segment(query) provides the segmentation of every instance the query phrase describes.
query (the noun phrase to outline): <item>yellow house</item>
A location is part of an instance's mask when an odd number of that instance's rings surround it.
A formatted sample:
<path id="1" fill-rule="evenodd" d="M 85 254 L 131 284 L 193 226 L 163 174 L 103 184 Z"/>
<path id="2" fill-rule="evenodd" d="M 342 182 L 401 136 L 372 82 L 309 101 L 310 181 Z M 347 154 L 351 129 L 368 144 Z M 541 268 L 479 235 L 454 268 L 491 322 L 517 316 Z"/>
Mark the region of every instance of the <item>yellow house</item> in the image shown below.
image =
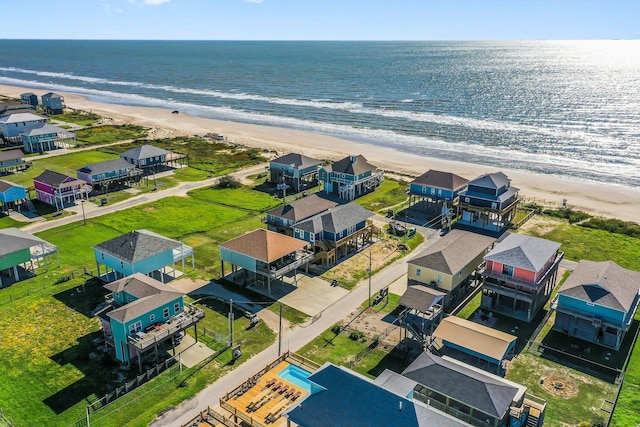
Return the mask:
<path id="1" fill-rule="evenodd" d="M 454 229 L 422 252 L 415 258 L 408 262 L 408 285 L 423 284 L 446 293 L 444 305 L 446 307 L 455 299 L 466 294 L 470 277 L 484 262 L 483 258 L 495 242 L 495 238 L 467 231 Z"/>

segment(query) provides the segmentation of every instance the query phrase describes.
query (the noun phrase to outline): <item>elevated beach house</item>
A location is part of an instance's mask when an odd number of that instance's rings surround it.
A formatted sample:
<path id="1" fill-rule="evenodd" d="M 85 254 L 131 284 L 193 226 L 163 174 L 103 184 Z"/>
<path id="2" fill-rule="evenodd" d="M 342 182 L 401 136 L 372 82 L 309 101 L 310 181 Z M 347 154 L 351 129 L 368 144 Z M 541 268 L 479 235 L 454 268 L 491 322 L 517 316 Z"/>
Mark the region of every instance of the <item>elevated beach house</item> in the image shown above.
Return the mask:
<path id="1" fill-rule="evenodd" d="M 619 349 L 635 315 L 638 305 L 640 290 L 640 272 L 629 270 L 621 267 L 612 261 L 598 262 L 581 260 L 569 277 L 560 288 L 551 307 L 557 312 L 553 329 L 569 336 L 600 345 L 615 350 Z"/>
<path id="2" fill-rule="evenodd" d="M 21 205 L 27 201 L 27 189 L 20 185 L 4 180 L 0 180 L 0 212 L 6 212 L 11 209 L 20 210 Z"/>
<path id="3" fill-rule="evenodd" d="M 48 118 L 31 113 L 17 113 L 1 117 L 0 118 L 0 131 L 5 141 L 14 142 L 21 142 L 22 140 L 20 134 L 29 129 L 47 123 Z"/>
<path id="4" fill-rule="evenodd" d="M 346 256 L 352 252 L 356 252 L 371 242 L 373 237 L 378 231 L 371 221 L 374 214 L 356 203 L 350 203 L 341 205 L 302 221 L 293 225 L 294 237 L 310 243 L 316 253 L 316 260 L 321 260 L 323 264 L 330 265 L 336 264 L 339 258 Z"/>
<path id="5" fill-rule="evenodd" d="M 264 219 L 270 231 L 274 231 L 292 236 L 294 224 L 326 211 L 337 206 L 338 203 L 322 197 L 315 193 L 284 205 L 281 205 L 268 211 Z"/>
<path id="6" fill-rule="evenodd" d="M 21 134 L 22 141 L 24 149 L 27 153 L 41 153 L 50 150 L 70 147 L 77 145 L 76 134 L 65 129 L 45 123 L 33 127 L 25 130 Z"/>
<path id="7" fill-rule="evenodd" d="M 173 239 L 165 237 L 147 230 L 142 229 L 129 232 L 109 240 L 93 246 L 96 262 L 98 276 L 107 281 L 113 281 L 137 273 L 158 277 L 163 283 L 178 276 L 182 273 L 176 268 L 176 263 L 181 262 L 183 273 L 185 270 L 185 261 L 191 257 L 192 269 L 196 267 L 193 248 Z M 103 276 L 101 265 L 105 265 L 105 271 Z"/>
<path id="8" fill-rule="evenodd" d="M 376 384 L 393 390 L 400 395 L 411 396 L 414 401 L 421 402 L 436 410 L 452 415 L 458 419 L 474 426 L 508 427 L 541 427 L 544 423 L 546 408 L 546 401 L 528 393 L 527 387 L 473 367 L 465 363 L 446 357 L 441 357 L 426 352 L 420 354 L 400 375 L 387 369 L 375 380 Z M 436 421 L 425 425 L 440 426 Z"/>
<path id="9" fill-rule="evenodd" d="M 481 307 L 502 314 L 528 322 L 531 321 L 548 300 L 556 284 L 558 268 L 564 254 L 559 248 L 559 243 L 532 236 L 510 233 L 499 242 L 495 246 L 485 257 L 485 268 L 481 272 L 483 284 Z"/>
<path id="10" fill-rule="evenodd" d="M 1 174 L 16 172 L 20 170 L 26 169 L 28 165 L 25 161 L 25 155 L 23 151 L 19 149 L 10 149 L 12 150 L 0 151 L 0 172 Z"/>
<path id="11" fill-rule="evenodd" d="M 351 155 L 332 164 L 321 166 L 319 170 L 319 178 L 323 183 L 325 192 L 331 194 L 335 194 L 341 199 L 348 200 L 352 200 L 364 194 L 374 191 L 383 181 L 383 171 L 377 167 L 369 163 L 365 157 L 361 155 Z"/>
<path id="12" fill-rule="evenodd" d="M 433 333 L 429 348 L 432 353 L 449 356 L 498 374 L 504 374 L 505 368 L 503 362 L 509 357 L 514 356 L 517 337 L 492 328 L 486 325 L 454 316 L 448 316 L 443 319 Z"/>
<path id="13" fill-rule="evenodd" d="M 31 92 L 21 93 L 20 97 L 22 104 L 24 104 L 32 107 L 33 108 L 37 108 L 39 104 L 38 97 L 35 93 Z"/>
<path id="14" fill-rule="evenodd" d="M 445 293 L 443 304 L 446 309 L 452 301 L 469 293 L 471 280 L 479 277 L 478 273 L 484 262 L 484 257 L 495 242 L 495 238 L 472 232 L 454 229 L 425 249 L 414 258 L 407 261 L 408 268 L 407 273 L 408 285 L 424 285 Z"/>
<path id="15" fill-rule="evenodd" d="M 322 162 L 316 159 L 296 153 L 290 153 L 269 162 L 269 181 L 273 184 L 283 184 L 287 186 L 287 190 L 290 189 L 292 193 L 296 193 L 311 187 L 318 185 L 318 167 Z"/>
<path id="16" fill-rule="evenodd" d="M 77 177 L 87 182 L 93 186 L 98 186 L 107 185 L 111 183 L 128 184 L 135 183 L 143 172 L 122 158 L 117 159 L 104 161 L 85 165 L 76 171 Z"/>
<path id="17" fill-rule="evenodd" d="M 176 340 L 179 340 L 186 329 L 193 326 L 197 342 L 196 324 L 204 317 L 204 311 L 184 303 L 184 293 L 179 291 L 143 274 L 138 273 L 107 284 L 103 287 L 112 292 L 105 297 L 109 305 L 98 313 L 107 346 L 114 350 L 116 358 L 122 362 L 129 364 L 137 358 L 140 372 L 142 372 L 142 359 L 145 353 L 153 351 L 158 363 L 158 348 L 165 343 L 170 343 L 175 353 Z"/>
<path id="18" fill-rule="evenodd" d="M 63 114 L 65 106 L 64 102 L 64 98 L 60 95 L 53 92 L 49 92 L 42 95 L 41 98 L 41 104 L 46 114 L 52 115 Z"/>
<path id="19" fill-rule="evenodd" d="M 146 174 L 157 172 L 169 167 L 176 167 L 182 164 L 186 161 L 188 162 L 188 155 L 167 150 L 151 145 L 145 144 L 120 154 L 120 157 L 138 168 L 143 170 Z"/>
<path id="20" fill-rule="evenodd" d="M 46 241 L 21 230 L 16 228 L 5 228 L 0 230 L 0 288 L 4 287 L 32 276 L 42 261 L 47 271 L 53 256 L 56 255 L 58 267 L 60 263 L 56 246 Z"/>
<path id="21" fill-rule="evenodd" d="M 222 276 L 234 283 L 257 287 L 260 291 L 265 288 L 270 295 L 272 281 L 282 280 L 284 275 L 293 272 L 295 282 L 297 269 L 301 267 L 308 268 L 308 263 L 312 261 L 314 257 L 308 242 L 278 233 L 262 229 L 258 229 L 220 244 L 220 253 Z M 231 274 L 226 276 L 224 263 L 231 264 Z"/>
<path id="22" fill-rule="evenodd" d="M 497 173 L 485 174 L 469 182 L 466 189 L 459 192 L 458 206 L 461 216 L 455 224 L 456 227 L 467 229 L 482 229 L 497 235 L 503 232 L 511 223 L 515 215 L 518 202 L 518 193 L 519 189 L 511 186 L 511 181 L 502 171 Z"/>
<path id="23" fill-rule="evenodd" d="M 452 207 L 458 200 L 459 193 L 466 188 L 469 181 L 467 179 L 453 173 L 436 170 L 429 170 L 412 181 L 409 185 L 409 208 L 413 206 L 424 210 L 435 215 L 447 215 Z"/>
<path id="24" fill-rule="evenodd" d="M 86 200 L 92 189 L 85 181 L 65 175 L 61 173 L 53 171 L 47 169 L 34 179 L 34 185 L 36 192 L 36 199 L 56 207 L 56 210 L 60 210 L 70 205 L 74 204 L 79 200 Z"/>

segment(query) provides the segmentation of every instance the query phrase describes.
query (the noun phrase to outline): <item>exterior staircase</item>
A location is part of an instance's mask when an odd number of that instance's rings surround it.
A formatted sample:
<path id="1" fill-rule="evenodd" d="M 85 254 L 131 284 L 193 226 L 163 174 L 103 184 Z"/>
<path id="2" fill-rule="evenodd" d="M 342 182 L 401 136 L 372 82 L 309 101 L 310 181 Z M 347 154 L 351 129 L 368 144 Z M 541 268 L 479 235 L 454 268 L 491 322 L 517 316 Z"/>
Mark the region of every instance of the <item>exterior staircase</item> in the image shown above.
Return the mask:
<path id="1" fill-rule="evenodd" d="M 525 427 L 538 427 L 540 423 L 539 424 L 539 420 L 540 412 L 536 409 L 531 407 L 525 423 Z"/>

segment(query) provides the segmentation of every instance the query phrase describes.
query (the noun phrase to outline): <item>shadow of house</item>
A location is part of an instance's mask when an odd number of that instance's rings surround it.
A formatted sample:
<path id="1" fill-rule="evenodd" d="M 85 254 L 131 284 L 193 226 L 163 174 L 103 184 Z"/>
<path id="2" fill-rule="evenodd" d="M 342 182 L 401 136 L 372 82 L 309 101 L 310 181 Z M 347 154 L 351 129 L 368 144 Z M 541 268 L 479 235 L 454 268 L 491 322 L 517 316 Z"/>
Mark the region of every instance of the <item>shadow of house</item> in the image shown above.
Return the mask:
<path id="1" fill-rule="evenodd" d="M 82 401 L 87 401 L 92 396 L 101 395 L 113 390 L 115 384 L 120 380 L 121 371 L 117 371 L 109 359 L 103 359 L 104 354 L 97 349 L 103 341 L 101 332 L 97 331 L 79 338 L 76 344 L 50 357 L 55 362 L 60 366 L 71 365 L 82 373 L 83 377 L 48 397 L 43 402 L 57 414 L 62 413 Z"/>
<path id="2" fill-rule="evenodd" d="M 103 287 L 103 282 L 97 278 L 89 278 L 85 283 L 75 288 L 72 288 L 56 294 L 53 297 L 67 306 L 88 318 L 95 316 L 95 308 L 101 304 L 105 303 L 105 296 L 107 293 Z"/>

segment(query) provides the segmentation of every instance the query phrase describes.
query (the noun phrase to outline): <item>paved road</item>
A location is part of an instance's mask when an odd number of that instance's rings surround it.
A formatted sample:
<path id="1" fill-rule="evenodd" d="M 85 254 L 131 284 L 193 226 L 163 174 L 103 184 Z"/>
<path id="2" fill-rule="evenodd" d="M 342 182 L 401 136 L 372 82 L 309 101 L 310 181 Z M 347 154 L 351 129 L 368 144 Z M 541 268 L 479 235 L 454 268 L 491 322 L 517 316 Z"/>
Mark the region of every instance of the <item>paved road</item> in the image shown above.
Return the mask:
<path id="1" fill-rule="evenodd" d="M 218 406 L 220 398 L 227 392 L 234 388 L 247 378 L 253 375 L 273 360 L 278 357 L 278 341 L 265 350 L 243 363 L 192 398 L 184 402 L 177 407 L 165 413 L 151 424 L 152 427 L 179 426 L 186 423 L 200 412 L 209 406 L 214 407 Z M 368 297 L 368 278 L 358 284 L 348 295 L 325 308 L 310 324 L 297 327 L 283 334 L 282 341 L 282 351 L 296 351 L 330 327 L 346 317 L 360 306 Z M 407 271 L 406 261 L 408 257 L 403 257 L 372 277 L 371 288 L 372 295 L 405 275 Z M 415 252 L 416 254 L 439 238 L 439 234 L 428 229 L 427 239 Z"/>
<path id="2" fill-rule="evenodd" d="M 124 201 L 104 206 L 99 206 L 93 203 L 87 202 L 65 209 L 66 211 L 75 212 L 76 215 L 67 216 L 59 219 L 54 220 L 34 222 L 23 227 L 23 230 L 31 233 L 35 233 L 75 222 L 83 221 L 83 216 L 82 209 L 84 209 L 84 215 L 87 219 L 101 216 L 110 213 L 126 209 L 137 205 L 154 201 L 170 196 L 186 196 L 189 191 L 199 188 L 214 185 L 220 177 L 215 177 L 206 180 L 194 182 L 183 182 L 172 188 L 134 196 Z M 266 163 L 254 166 L 239 171 L 231 174 L 238 179 L 241 180 L 248 176 L 264 172 Z"/>

